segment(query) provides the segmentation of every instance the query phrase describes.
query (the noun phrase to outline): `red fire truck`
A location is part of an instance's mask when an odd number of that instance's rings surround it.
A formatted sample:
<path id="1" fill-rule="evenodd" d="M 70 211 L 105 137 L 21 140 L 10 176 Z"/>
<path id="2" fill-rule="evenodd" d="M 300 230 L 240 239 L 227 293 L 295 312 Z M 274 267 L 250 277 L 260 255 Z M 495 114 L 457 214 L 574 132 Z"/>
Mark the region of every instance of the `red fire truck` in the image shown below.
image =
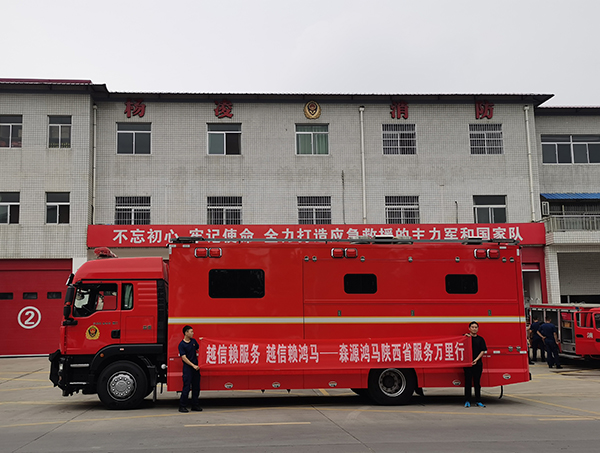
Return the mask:
<path id="1" fill-rule="evenodd" d="M 590 359 L 600 359 L 600 304 L 574 303 L 576 304 L 538 304 L 530 306 L 532 316 L 537 316 L 540 321 L 550 318 L 553 324 L 557 326 L 560 341 L 561 353 L 566 356 L 579 357 Z"/>
<path id="2" fill-rule="evenodd" d="M 200 341 L 201 390 L 348 388 L 370 395 L 378 404 L 405 404 L 417 388 L 463 386 L 463 366 L 472 362 L 470 339 L 464 336 L 470 321 L 477 320 L 488 347 L 481 385 L 490 387 L 529 380 L 520 254 L 518 243 L 508 240 L 450 242 L 420 242 L 409 239 L 377 238 L 341 241 L 270 242 L 260 241 L 230 242 L 179 237 L 171 246 L 167 263 L 160 258 L 107 258 L 85 262 L 70 279 L 65 303 L 60 349 L 51 355 L 50 379 L 67 396 L 80 391 L 86 394 L 97 393 L 108 408 L 134 408 L 162 382 L 172 391 L 182 390 L 182 362 L 177 353 L 183 326 L 191 325 Z"/>

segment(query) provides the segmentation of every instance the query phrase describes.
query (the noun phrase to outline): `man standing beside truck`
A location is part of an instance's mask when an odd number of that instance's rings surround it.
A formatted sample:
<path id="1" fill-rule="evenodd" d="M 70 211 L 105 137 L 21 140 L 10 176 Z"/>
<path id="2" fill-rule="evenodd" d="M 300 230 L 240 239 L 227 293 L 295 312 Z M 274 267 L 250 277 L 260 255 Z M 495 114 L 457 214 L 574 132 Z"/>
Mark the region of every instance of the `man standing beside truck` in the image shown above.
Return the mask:
<path id="1" fill-rule="evenodd" d="M 546 348 L 548 368 L 552 368 L 555 364 L 557 369 L 561 369 L 559 357 L 559 350 L 558 343 L 560 343 L 557 332 L 558 332 L 557 327 L 552 323 L 550 318 L 546 316 L 546 322 L 539 327 L 538 334 L 543 340 Z"/>
<path id="2" fill-rule="evenodd" d="M 184 337 L 178 346 L 179 354 L 183 362 L 183 371 L 182 375 L 183 381 L 183 386 L 180 399 L 179 412 L 189 413 L 187 408 L 190 389 L 192 393 L 192 400 L 191 411 L 203 411 L 199 404 L 200 382 L 200 375 L 198 363 L 198 357 L 199 343 L 193 338 L 194 332 L 191 326 L 187 325 L 182 328 Z"/>

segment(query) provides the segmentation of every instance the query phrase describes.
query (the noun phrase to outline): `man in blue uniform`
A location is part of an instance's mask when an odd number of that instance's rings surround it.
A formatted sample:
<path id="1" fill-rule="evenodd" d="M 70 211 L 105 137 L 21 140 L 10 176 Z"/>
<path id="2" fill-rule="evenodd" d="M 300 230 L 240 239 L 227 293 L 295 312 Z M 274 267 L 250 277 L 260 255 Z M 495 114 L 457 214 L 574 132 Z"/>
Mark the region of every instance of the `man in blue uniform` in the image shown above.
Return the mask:
<path id="1" fill-rule="evenodd" d="M 482 358 L 487 351 L 487 346 L 483 337 L 478 335 L 479 324 L 474 321 L 469 324 L 469 332 L 465 335 L 471 337 L 472 349 L 472 358 L 473 356 L 472 366 L 464 367 L 465 379 L 465 407 L 470 407 L 471 391 L 472 385 L 474 388 L 476 405 L 480 407 L 486 407 L 481 401 L 481 379 L 483 368 Z"/>
<path id="2" fill-rule="evenodd" d="M 180 343 L 178 348 L 180 356 L 183 362 L 183 386 L 180 399 L 179 412 L 189 412 L 187 408 L 190 389 L 192 393 L 192 411 L 203 411 L 199 404 L 200 382 L 200 376 L 198 362 L 198 357 L 199 343 L 193 338 L 194 334 L 192 326 L 186 325 L 183 329 L 184 338 Z"/>
<path id="3" fill-rule="evenodd" d="M 544 323 L 540 323 L 538 317 L 534 316 L 533 318 L 533 322 L 530 327 L 530 336 L 532 355 L 532 361 L 537 361 L 537 350 L 540 349 L 540 356 L 542 362 L 546 361 L 545 354 L 545 348 L 544 343 L 541 337 L 537 333 L 540 327 Z"/>
<path id="4" fill-rule="evenodd" d="M 559 341 L 557 332 L 557 327 L 552 323 L 550 318 L 546 317 L 546 322 L 539 327 L 538 332 L 538 336 L 543 339 L 546 348 L 548 368 L 552 368 L 555 364 L 557 369 L 561 369 L 562 367 L 559 360 L 559 350 L 558 345 Z"/>

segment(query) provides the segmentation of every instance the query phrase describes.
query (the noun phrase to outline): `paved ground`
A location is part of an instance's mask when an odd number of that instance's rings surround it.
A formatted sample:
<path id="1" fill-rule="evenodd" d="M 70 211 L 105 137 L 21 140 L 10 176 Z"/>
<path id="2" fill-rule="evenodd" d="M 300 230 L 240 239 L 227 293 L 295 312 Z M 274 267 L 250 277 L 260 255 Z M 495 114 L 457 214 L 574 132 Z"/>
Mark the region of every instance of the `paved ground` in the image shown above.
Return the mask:
<path id="1" fill-rule="evenodd" d="M 95 395 L 77 395 L 66 398 L 48 380 L 48 361 L 44 358 L 0 358 L 0 452 L 161 451 L 192 451 L 222 453 L 285 452 L 462 452 L 595 452 L 600 451 L 600 364 L 591 366 L 581 362 L 568 362 L 563 370 L 551 370 L 541 363 L 531 367 L 533 382 L 506 387 L 504 397 L 498 400 L 499 389 L 484 389 L 484 401 L 488 407 L 465 409 L 460 389 L 426 389 L 424 398 L 415 397 L 410 405 L 398 407 L 376 406 L 346 390 L 281 391 L 255 392 L 207 392 L 202 395 L 203 412 L 184 414 L 177 413 L 178 397 L 173 391 L 162 394 L 155 405 L 149 399 L 141 410 L 116 412 L 105 410 Z"/>

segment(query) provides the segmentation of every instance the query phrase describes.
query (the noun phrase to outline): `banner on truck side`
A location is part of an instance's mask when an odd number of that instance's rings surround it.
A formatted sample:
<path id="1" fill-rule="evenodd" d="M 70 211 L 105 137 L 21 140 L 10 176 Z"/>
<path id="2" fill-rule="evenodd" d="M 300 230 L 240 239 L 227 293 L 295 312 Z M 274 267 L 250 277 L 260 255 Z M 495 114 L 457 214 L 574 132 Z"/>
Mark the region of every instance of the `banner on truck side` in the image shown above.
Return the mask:
<path id="1" fill-rule="evenodd" d="M 354 340 L 266 341 L 219 340 L 204 338 L 200 338 L 199 365 L 201 369 L 257 370 L 332 369 L 346 369 L 372 367 L 419 368 L 461 367 L 470 365 L 472 361 L 471 337 L 457 336 L 417 341 L 398 338 L 394 339 L 358 341 Z"/>

